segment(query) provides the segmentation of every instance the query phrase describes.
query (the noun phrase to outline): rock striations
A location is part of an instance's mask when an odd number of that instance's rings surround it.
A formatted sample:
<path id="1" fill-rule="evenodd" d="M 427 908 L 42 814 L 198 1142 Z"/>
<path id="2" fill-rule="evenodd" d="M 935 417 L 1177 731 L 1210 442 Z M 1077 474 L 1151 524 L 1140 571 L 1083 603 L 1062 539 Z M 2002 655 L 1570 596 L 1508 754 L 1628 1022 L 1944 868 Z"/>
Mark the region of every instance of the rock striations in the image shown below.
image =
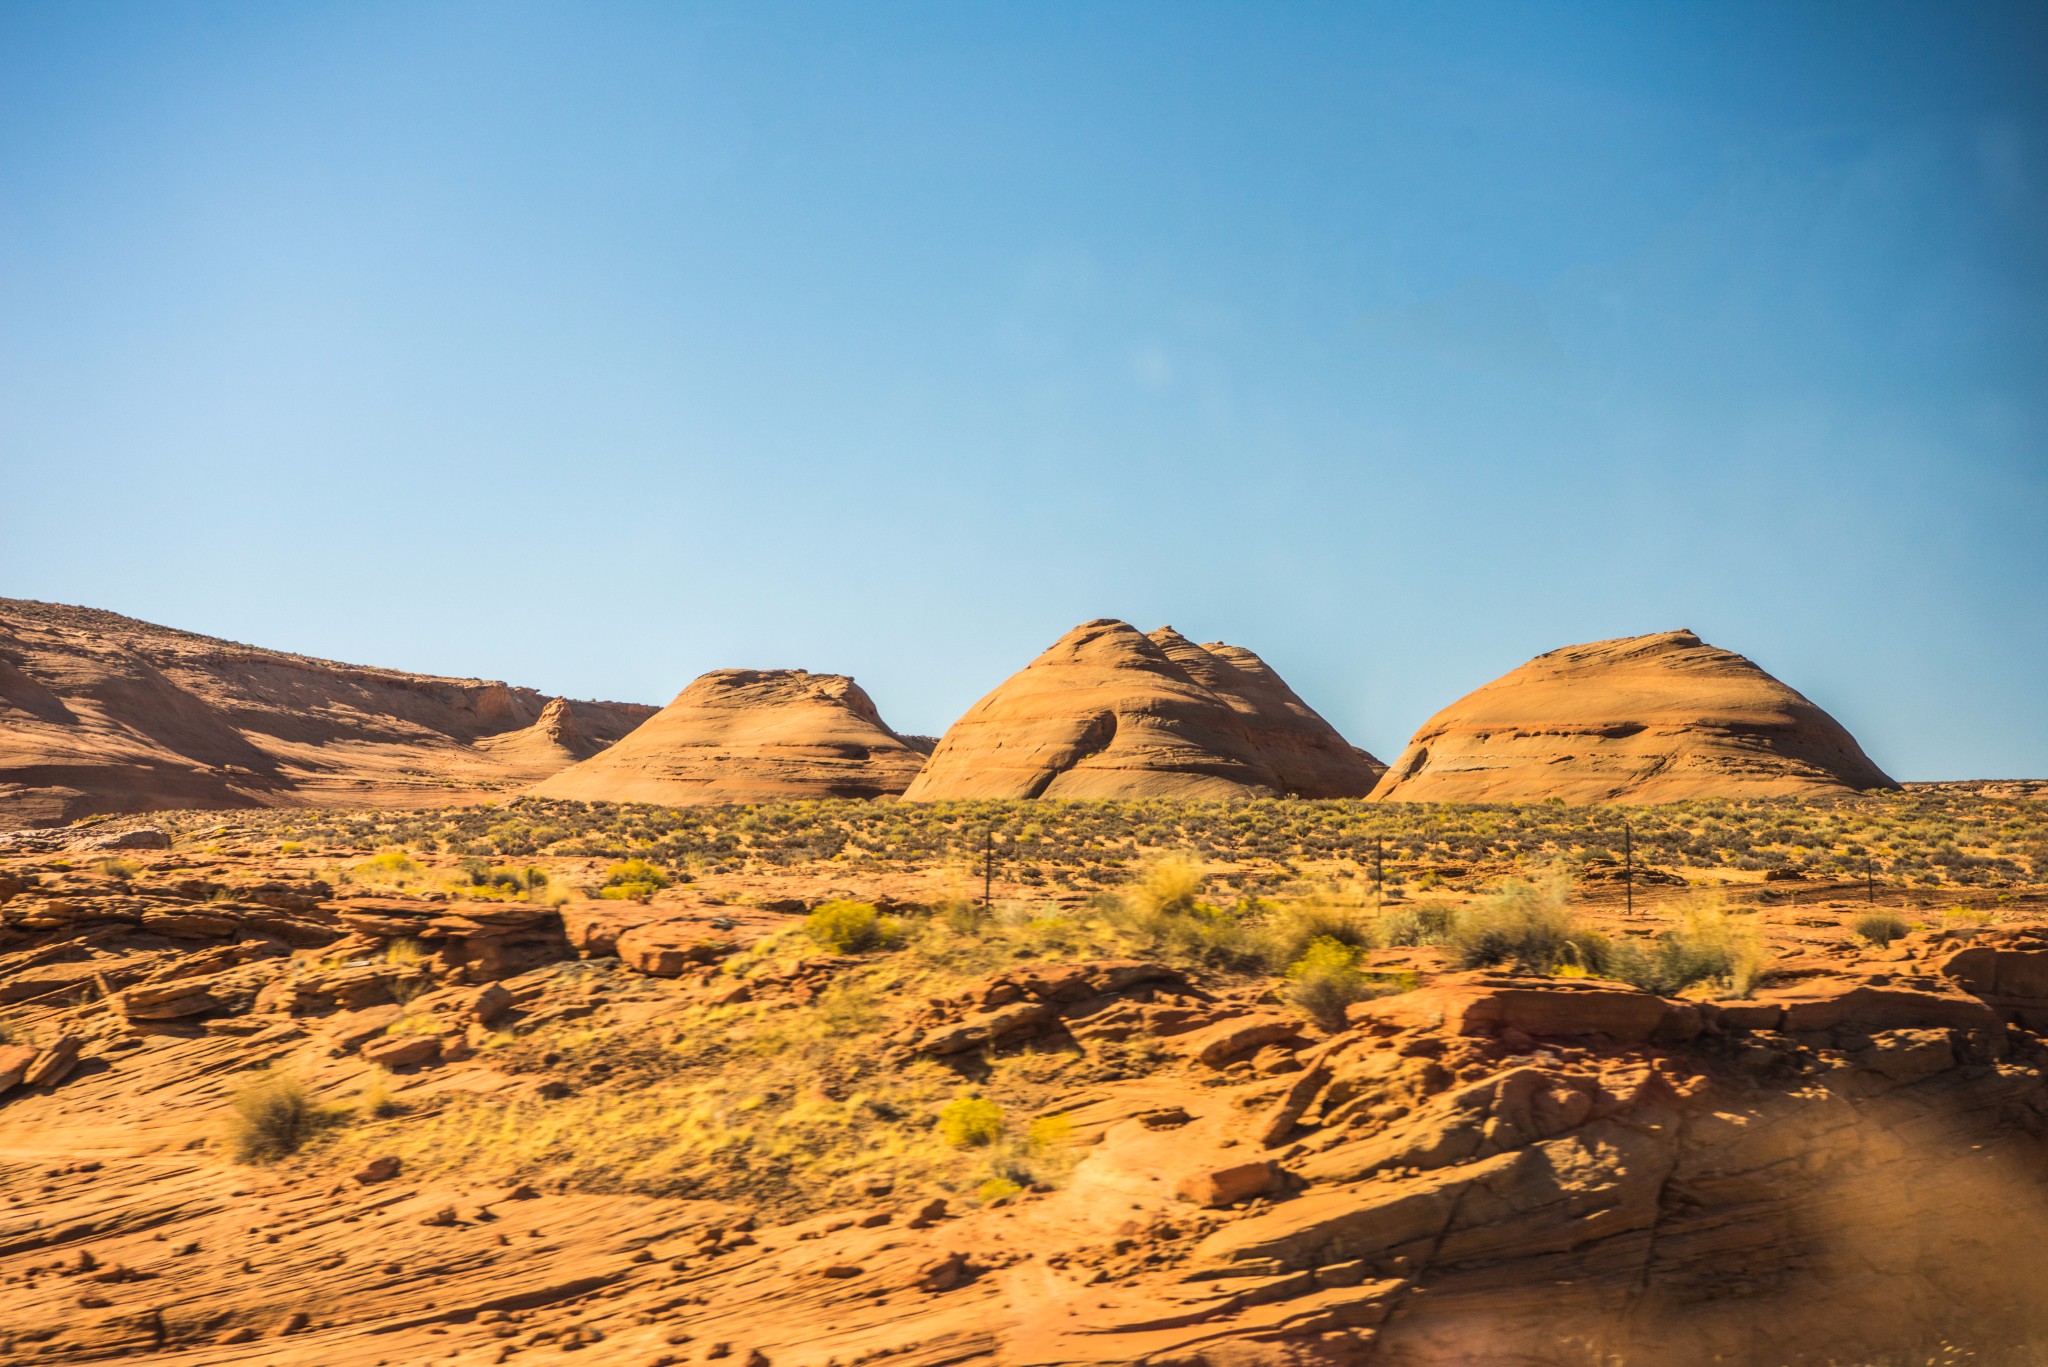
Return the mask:
<path id="1" fill-rule="evenodd" d="M 1368 793 L 1385 766 L 1347 742 L 1251 651 L 1219 643 L 1199 647 L 1167 627 L 1145 635 L 1123 621 L 1099 619 L 1077 627 L 977 704 L 950 728 L 904 797 L 913 800 L 968 798 L 1218 798 L 1292 795 L 1313 798 L 1358 797 Z"/>
<path id="2" fill-rule="evenodd" d="M 530 784 L 624 734 L 655 709 L 643 705 L 564 701 L 499 682 L 437 677 L 350 665 L 227 642 L 86 608 L 0 598 L 0 826 L 58 824 L 96 813 L 289 805 L 435 805 Z"/>
<path id="3" fill-rule="evenodd" d="M 1560 798 L 1569 802 L 1660 802 L 1702 797 L 1742 798 L 1834 793 L 1898 786 L 1871 762 L 1851 735 L 1827 713 L 1741 655 L 1707 645 L 1688 630 L 1576 645 L 1546 653 L 1445 708 L 1420 729 L 1372 794 L 1376 800 L 1510 802 Z"/>
<path id="4" fill-rule="evenodd" d="M 622 742 L 536 786 L 537 795 L 593 801 L 626 801 L 670 804 L 750 802 L 836 797 L 867 798 L 901 793 L 917 773 L 924 753 L 884 724 L 869 696 L 849 677 L 803 671 L 726 669 L 706 673 Z"/>

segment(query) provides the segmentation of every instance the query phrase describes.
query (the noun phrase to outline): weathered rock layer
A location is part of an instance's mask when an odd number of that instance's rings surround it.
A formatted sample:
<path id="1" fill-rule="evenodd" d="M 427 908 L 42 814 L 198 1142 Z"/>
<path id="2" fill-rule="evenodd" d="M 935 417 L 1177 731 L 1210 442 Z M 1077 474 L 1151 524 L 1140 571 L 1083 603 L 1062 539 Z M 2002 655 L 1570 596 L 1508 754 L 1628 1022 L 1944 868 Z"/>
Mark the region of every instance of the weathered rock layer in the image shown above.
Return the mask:
<path id="1" fill-rule="evenodd" d="M 820 798 L 868 798 L 901 793 L 918 771 L 924 756 L 884 723 L 869 696 L 849 677 L 803 671 L 726 669 L 702 676 L 622 742 L 536 786 L 535 793 L 548 797 L 674 804 L 748 802 Z"/>
<path id="2" fill-rule="evenodd" d="M 1772 797 L 1896 788 L 1836 719 L 1741 655 L 1705 644 L 1688 630 L 1569 646 L 1544 654 L 1443 709 L 1420 729 L 1372 793 L 1376 800 L 1488 802 L 1538 801 L 1557 797 L 1569 802 L 1660 802 L 1702 797 Z"/>
<path id="3" fill-rule="evenodd" d="M 1148 635 L 1121 621 L 1100 619 L 1080 625 L 976 705 L 947 732 L 905 798 L 1081 798 L 1298 796 L 1316 798 L 1364 796 L 1384 769 L 1374 757 L 1350 745 L 1251 651 L 1219 643 L 1197 646 L 1166 626 Z"/>
<path id="4" fill-rule="evenodd" d="M 361 667 L 249 647 L 89 609 L 0 598 L 0 826 L 59 824 L 93 813 L 289 805 L 430 805 L 530 783 L 578 757 L 550 742 L 492 750 L 478 743 L 531 729 L 549 708 L 546 695 L 494 681 L 446 678 Z M 635 704 L 556 701 L 556 719 L 592 748 L 622 736 L 654 709 Z"/>

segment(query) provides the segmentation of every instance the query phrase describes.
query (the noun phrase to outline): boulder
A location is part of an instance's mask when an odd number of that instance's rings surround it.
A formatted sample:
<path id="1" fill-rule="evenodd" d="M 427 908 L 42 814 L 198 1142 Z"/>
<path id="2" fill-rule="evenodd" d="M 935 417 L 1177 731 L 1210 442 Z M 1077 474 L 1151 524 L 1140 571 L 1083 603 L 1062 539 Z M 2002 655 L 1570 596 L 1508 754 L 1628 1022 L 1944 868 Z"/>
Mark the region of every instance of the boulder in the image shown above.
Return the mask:
<path id="1" fill-rule="evenodd" d="M 202 1015 L 220 1009 L 220 1002 L 200 983 L 184 979 L 163 982 L 139 984 L 115 994 L 115 1004 L 126 1019 L 137 1021 L 157 1021 L 178 1019 Z"/>
<path id="2" fill-rule="evenodd" d="M 1379 801 L 1516 802 L 1561 798 L 1569 802 L 1661 802 L 1703 797 L 1762 797 L 1843 793 L 1899 786 L 1870 761 L 1850 734 L 1823 710 L 1739 654 L 1709 646 L 1688 630 L 1569 646 L 1547 653 L 1459 700 L 1423 724 L 1371 794 Z"/>
<path id="3" fill-rule="evenodd" d="M 1183 1176 L 1175 1185 L 1175 1195 L 1181 1200 L 1209 1208 L 1224 1208 L 1269 1192 L 1279 1184 L 1281 1171 L 1276 1163 L 1260 1160 L 1217 1168 L 1204 1168 Z"/>
<path id="4" fill-rule="evenodd" d="M 361 1055 L 368 1062 L 389 1069 L 400 1069 L 430 1064 L 439 1060 L 441 1055 L 440 1040 L 427 1034 L 378 1038 L 362 1046 Z"/>
<path id="5" fill-rule="evenodd" d="M 664 922 L 636 927 L 620 935 L 616 944 L 617 955 L 626 967 L 648 975 L 673 978 L 713 963 L 738 949 L 737 943 L 729 939 L 707 936 L 697 924 L 686 922 Z"/>
<path id="6" fill-rule="evenodd" d="M 1688 1019 L 1697 1034 L 1697 1013 L 1686 1006 L 1620 983 L 1603 980 L 1538 978 L 1480 972 L 1442 975 L 1427 988 L 1354 1004 L 1347 1013 L 1354 1025 L 1376 1024 L 1405 1029 L 1441 1029 L 1452 1034 L 1497 1035 L 1511 1027 L 1533 1038 L 1600 1036 L 1618 1043 L 1644 1043 L 1673 1019 L 1681 1030 Z"/>
<path id="7" fill-rule="evenodd" d="M 56 1086 L 68 1077 L 77 1064 L 84 1041 L 80 1036 L 67 1035 L 40 1051 L 24 1073 L 23 1082 L 30 1086 Z"/>
<path id="8" fill-rule="evenodd" d="M 1348 743 L 1252 652 L 1219 643 L 1197 646 L 1166 626 L 1148 635 L 1121 621 L 1100 618 L 1077 627 L 979 702 L 949 729 L 904 795 L 908 801 L 971 798 L 1220 798 L 1253 796 L 1358 797 L 1369 792 L 1384 766 Z"/>
<path id="9" fill-rule="evenodd" d="M 0 1094 L 3 1094 L 22 1082 L 39 1052 L 35 1047 L 24 1045 L 0 1045 Z"/>

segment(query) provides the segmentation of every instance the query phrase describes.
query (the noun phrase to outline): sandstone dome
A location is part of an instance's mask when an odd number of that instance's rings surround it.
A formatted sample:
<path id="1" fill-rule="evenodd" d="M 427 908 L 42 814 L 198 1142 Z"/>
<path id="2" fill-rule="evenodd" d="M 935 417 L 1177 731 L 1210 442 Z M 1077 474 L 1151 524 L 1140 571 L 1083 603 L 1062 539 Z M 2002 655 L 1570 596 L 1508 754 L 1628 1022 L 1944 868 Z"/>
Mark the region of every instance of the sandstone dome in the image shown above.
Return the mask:
<path id="1" fill-rule="evenodd" d="M 1690 631 L 1681 630 L 1566 647 L 1541 655 L 1444 709 L 1420 729 L 1374 790 L 1375 800 L 1486 802 L 1541 801 L 1651 803 L 1705 797 L 1745 798 L 1836 793 L 1896 787 L 1832 716 L 1740 654 L 1707 645 Z"/>
<path id="2" fill-rule="evenodd" d="M 978 703 L 949 729 L 904 797 L 913 800 L 968 798 L 1219 798 L 1256 796 L 1355 797 L 1368 793 L 1385 766 L 1347 742 L 1251 651 L 1220 643 L 1196 645 L 1166 626 L 1148 635 L 1120 620 L 1100 619 L 1081 624 Z"/>
<path id="3" fill-rule="evenodd" d="M 867 798 L 901 793 L 920 768 L 924 755 L 883 723 L 872 700 L 850 677 L 797 670 L 723 669 L 704 674 L 623 740 L 535 786 L 531 791 L 545 797 L 671 804 L 737 803 L 836 797 Z"/>

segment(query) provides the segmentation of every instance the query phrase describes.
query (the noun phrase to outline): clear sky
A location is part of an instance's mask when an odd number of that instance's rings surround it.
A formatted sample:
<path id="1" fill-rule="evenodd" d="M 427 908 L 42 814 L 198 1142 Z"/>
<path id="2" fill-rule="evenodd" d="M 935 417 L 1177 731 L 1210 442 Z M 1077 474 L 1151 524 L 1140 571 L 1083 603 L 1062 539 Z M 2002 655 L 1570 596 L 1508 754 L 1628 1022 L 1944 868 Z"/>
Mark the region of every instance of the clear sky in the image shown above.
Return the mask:
<path id="1" fill-rule="evenodd" d="M 0 594 L 92 605 L 253 643 L 391 667 L 500 678 L 572 695 L 661 701 L 713 666 L 796 666 L 855 674 L 899 729 L 935 732 L 1078 620 L 1108 615 L 1257 649 L 1353 740 L 1390 759 L 1428 714 L 1537 652 L 1568 643 L 1686 626 L 1751 657 L 1834 712 L 1900 778 L 2048 775 L 2048 5 L 2019 4 L 875 3 L 213 3 L 12 0 L 0 5 Z"/>

